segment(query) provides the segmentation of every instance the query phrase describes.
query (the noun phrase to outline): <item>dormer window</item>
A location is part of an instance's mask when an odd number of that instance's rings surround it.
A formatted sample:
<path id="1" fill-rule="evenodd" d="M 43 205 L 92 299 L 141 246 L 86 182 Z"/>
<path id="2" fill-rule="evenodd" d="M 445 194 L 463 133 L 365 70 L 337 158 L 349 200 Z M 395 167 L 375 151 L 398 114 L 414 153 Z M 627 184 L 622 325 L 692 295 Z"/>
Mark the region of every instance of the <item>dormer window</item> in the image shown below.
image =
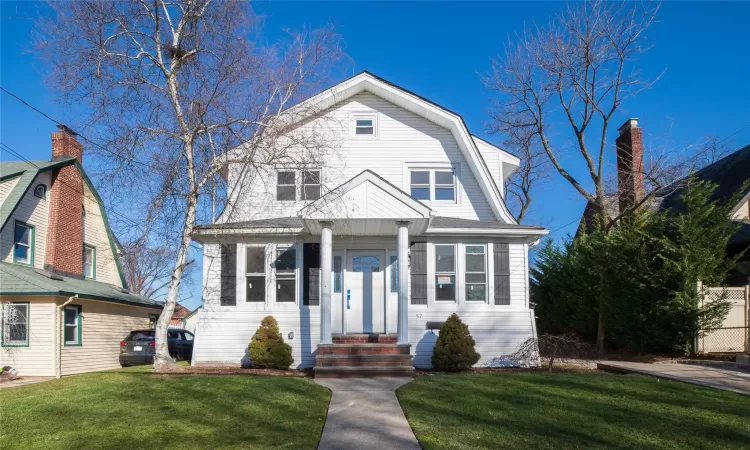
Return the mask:
<path id="1" fill-rule="evenodd" d="M 359 138 L 372 138 L 377 136 L 377 118 L 376 114 L 356 114 L 352 116 L 354 137 Z"/>
<path id="2" fill-rule="evenodd" d="M 47 190 L 46 185 L 42 184 L 38 184 L 34 189 L 34 196 L 46 200 L 46 194 Z"/>

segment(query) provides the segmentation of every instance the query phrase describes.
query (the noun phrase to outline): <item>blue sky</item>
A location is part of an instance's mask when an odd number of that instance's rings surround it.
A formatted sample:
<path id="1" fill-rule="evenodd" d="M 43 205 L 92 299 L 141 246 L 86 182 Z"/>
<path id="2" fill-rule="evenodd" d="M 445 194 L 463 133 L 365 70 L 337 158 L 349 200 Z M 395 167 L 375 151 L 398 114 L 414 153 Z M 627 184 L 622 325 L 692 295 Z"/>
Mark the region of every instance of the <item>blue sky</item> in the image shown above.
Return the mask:
<path id="1" fill-rule="evenodd" d="M 524 25 L 533 22 L 544 23 L 565 5 L 561 3 L 462 2 L 458 3 L 334 2 L 271 2 L 255 4 L 255 10 L 265 16 L 264 34 L 271 43 L 287 28 L 314 27 L 332 23 L 342 35 L 352 63 L 351 73 L 367 70 L 463 115 L 472 133 L 496 142 L 499 137 L 486 134 L 488 95 L 477 74 L 488 72 L 490 65 L 489 58 L 500 53 L 508 36 L 521 31 Z M 750 11 L 750 2 L 668 2 L 663 4 L 658 23 L 648 34 L 653 48 L 637 63 L 645 77 L 667 71 L 654 87 L 626 103 L 615 121 L 617 126 L 629 117 L 639 117 L 647 145 L 667 141 L 677 149 L 702 142 L 705 136 L 727 137 L 750 124 L 750 40 L 745 32 Z M 35 16 L 39 4 L 2 2 L 0 76 L 2 85 L 62 122 L 71 120 L 54 102 L 54 93 L 45 89 L 42 64 L 27 52 L 32 22 L 24 19 Z M 54 124 L 3 93 L 0 97 L 0 140 L 29 159 L 46 159 L 50 153 L 49 133 L 55 130 Z M 585 204 L 560 176 L 553 175 L 537 193 L 528 222 L 549 227 L 557 237 L 573 232 Z M 736 149 L 750 143 L 750 126 L 727 141 Z M 185 303 L 191 309 L 200 303 L 199 280 Z M 1 153 L 2 161 L 16 159 L 10 153 Z M 564 128 L 560 128 L 559 139 L 569 140 Z"/>

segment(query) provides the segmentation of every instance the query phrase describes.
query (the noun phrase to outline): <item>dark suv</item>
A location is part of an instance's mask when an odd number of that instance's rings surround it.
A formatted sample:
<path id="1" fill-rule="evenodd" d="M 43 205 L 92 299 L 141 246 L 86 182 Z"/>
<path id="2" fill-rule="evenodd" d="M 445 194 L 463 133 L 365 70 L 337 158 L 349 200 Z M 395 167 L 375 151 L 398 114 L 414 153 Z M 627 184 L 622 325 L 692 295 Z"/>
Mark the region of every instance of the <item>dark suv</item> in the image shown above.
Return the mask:
<path id="1" fill-rule="evenodd" d="M 131 331 L 128 336 L 124 340 L 120 342 L 120 350 L 119 361 L 122 367 L 133 365 L 153 364 L 155 352 L 155 330 L 150 329 Z M 184 360 L 190 360 L 192 356 L 194 336 L 191 332 L 180 329 L 168 329 L 168 347 L 170 355 L 175 361 Z"/>

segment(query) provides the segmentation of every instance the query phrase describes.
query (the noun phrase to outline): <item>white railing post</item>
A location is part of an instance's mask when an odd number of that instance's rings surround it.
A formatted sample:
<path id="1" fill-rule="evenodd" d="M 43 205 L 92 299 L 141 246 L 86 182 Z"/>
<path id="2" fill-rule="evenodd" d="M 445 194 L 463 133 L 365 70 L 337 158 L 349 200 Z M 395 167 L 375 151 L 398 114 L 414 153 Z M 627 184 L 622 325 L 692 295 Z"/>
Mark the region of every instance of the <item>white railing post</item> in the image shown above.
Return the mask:
<path id="1" fill-rule="evenodd" d="M 398 229 L 397 240 L 398 280 L 398 304 L 397 327 L 397 344 L 409 344 L 408 333 L 408 250 L 409 245 L 408 222 L 397 222 Z"/>

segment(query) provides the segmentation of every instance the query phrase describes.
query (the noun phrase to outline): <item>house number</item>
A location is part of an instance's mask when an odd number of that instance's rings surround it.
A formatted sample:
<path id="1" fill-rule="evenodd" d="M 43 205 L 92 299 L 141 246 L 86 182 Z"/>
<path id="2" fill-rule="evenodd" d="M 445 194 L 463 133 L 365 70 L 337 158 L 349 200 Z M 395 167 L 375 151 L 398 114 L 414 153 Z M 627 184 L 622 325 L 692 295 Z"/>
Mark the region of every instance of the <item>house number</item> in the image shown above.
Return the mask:
<path id="1" fill-rule="evenodd" d="M 422 314 L 416 314 L 416 318 L 419 319 L 423 318 L 422 317 Z"/>

